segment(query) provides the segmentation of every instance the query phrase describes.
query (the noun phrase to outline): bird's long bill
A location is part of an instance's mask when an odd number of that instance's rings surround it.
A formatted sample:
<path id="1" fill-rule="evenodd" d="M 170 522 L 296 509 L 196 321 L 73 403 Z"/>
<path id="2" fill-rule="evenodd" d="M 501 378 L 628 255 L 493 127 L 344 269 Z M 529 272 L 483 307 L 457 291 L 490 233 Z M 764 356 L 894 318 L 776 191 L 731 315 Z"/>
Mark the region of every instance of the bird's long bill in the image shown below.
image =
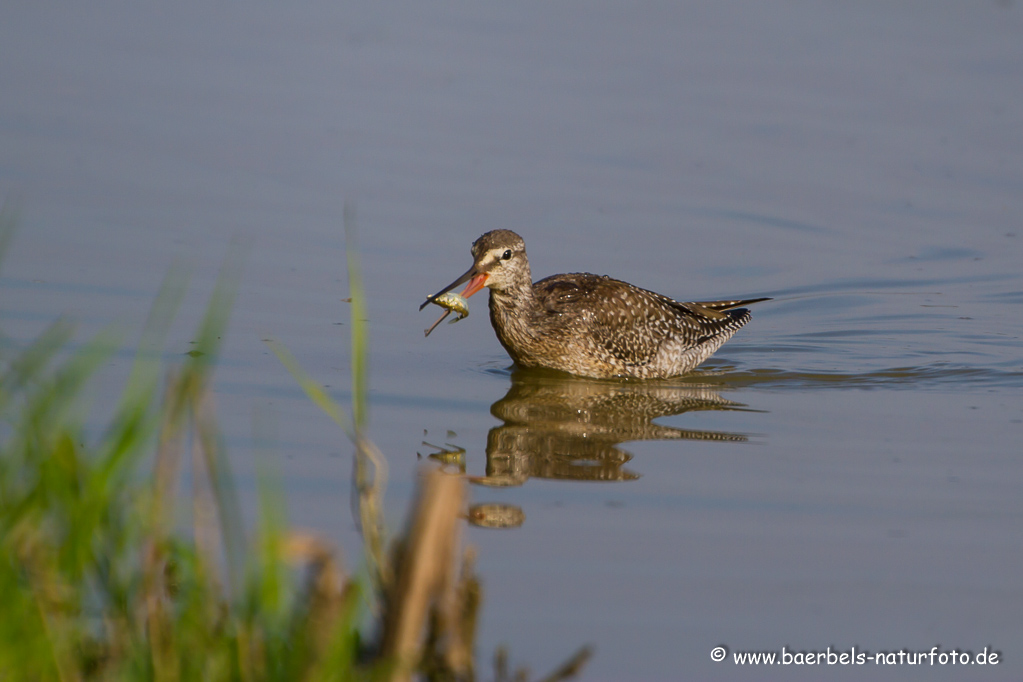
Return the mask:
<path id="1" fill-rule="evenodd" d="M 476 267 L 474 266 L 453 282 L 435 294 L 431 296 L 420 306 L 419 311 L 440 296 L 455 288 L 464 282 L 471 280 L 469 284 L 461 295 L 467 298 L 482 289 L 489 274 L 477 272 Z"/>

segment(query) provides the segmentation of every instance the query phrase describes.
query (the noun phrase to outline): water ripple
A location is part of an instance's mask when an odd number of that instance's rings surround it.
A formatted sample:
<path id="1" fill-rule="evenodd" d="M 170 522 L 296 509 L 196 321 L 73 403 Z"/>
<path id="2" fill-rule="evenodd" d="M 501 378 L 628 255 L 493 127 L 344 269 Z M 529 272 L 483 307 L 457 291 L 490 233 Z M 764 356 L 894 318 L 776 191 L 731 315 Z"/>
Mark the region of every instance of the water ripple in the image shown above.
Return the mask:
<path id="1" fill-rule="evenodd" d="M 723 388 L 763 387 L 768 388 L 879 388 L 904 387 L 917 389 L 926 388 L 947 388 L 951 386 L 1023 387 L 1023 370 L 1014 368 L 1003 370 L 940 362 L 916 366 L 902 366 L 879 370 L 859 373 L 808 371 L 793 371 L 773 369 L 757 369 L 729 371 L 727 367 L 711 368 L 700 370 L 677 380 L 687 383 L 707 384 Z"/>

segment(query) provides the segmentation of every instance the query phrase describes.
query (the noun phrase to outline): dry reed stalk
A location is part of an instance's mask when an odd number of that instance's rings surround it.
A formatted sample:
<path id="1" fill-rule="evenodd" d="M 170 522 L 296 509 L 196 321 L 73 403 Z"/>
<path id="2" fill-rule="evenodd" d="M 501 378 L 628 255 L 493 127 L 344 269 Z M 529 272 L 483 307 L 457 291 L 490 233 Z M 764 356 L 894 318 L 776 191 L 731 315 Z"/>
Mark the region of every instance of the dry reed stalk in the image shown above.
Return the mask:
<path id="1" fill-rule="evenodd" d="M 208 391 L 201 387 L 197 387 L 197 395 L 192 395 L 192 418 L 194 426 L 192 454 L 193 530 L 197 551 L 202 563 L 202 569 L 216 592 L 220 593 L 220 575 L 218 557 L 220 548 L 224 547 L 214 488 L 216 472 L 214 462 L 215 453 L 210 451 L 211 439 L 204 437 L 215 420 L 212 403 Z"/>
<path id="2" fill-rule="evenodd" d="M 329 670 L 325 670 L 325 654 L 336 635 L 337 628 L 344 618 L 349 601 L 354 598 L 354 589 L 344 573 L 337 551 L 330 543 L 315 535 L 292 531 L 284 538 L 281 549 L 284 558 L 292 563 L 304 564 L 308 572 L 302 601 L 305 605 L 304 632 L 301 636 L 311 651 L 310 663 L 303 678 L 312 682 L 328 676 Z"/>
<path id="3" fill-rule="evenodd" d="M 435 599 L 430 610 L 418 671 L 425 679 L 470 682 L 475 679 L 474 663 L 473 659 L 477 618 L 482 598 L 482 589 L 474 570 L 475 552 L 471 547 L 464 552 L 459 577 L 453 571 L 455 562 L 453 557 L 447 574 L 438 587 Z"/>
<path id="4" fill-rule="evenodd" d="M 370 440 L 357 431 L 353 438 L 355 446 L 354 478 L 358 504 L 357 515 L 357 522 L 363 538 L 370 570 L 377 589 L 383 592 L 390 590 L 393 585 L 393 571 L 384 548 L 385 536 L 382 511 L 383 493 L 387 483 L 388 471 L 386 458 Z"/>
<path id="5" fill-rule="evenodd" d="M 458 665 L 465 664 L 467 672 L 471 673 L 475 658 L 475 647 L 479 612 L 483 599 L 483 589 L 475 571 L 475 550 L 470 547 L 465 554 L 461 571 L 462 581 L 459 591 L 460 612 L 459 635 L 458 645 L 461 650 L 453 650 L 453 656 L 457 656 Z"/>
<path id="6" fill-rule="evenodd" d="M 180 374 L 170 371 L 167 378 L 154 472 L 153 499 L 149 524 L 149 537 L 144 549 L 143 564 L 143 580 L 145 619 L 155 676 L 158 681 L 180 679 L 180 672 L 166 610 L 167 605 L 166 564 L 165 550 L 174 500 L 176 496 L 178 473 L 182 450 L 181 414 L 175 400 L 180 394 Z"/>
<path id="7" fill-rule="evenodd" d="M 397 663 L 391 678 L 393 682 L 404 682 L 411 679 L 414 668 L 419 663 L 427 618 L 432 605 L 444 610 L 443 602 L 449 599 L 454 582 L 455 554 L 458 544 L 459 522 L 465 495 L 464 478 L 434 469 L 422 473 L 418 498 L 409 519 L 409 526 L 396 568 L 396 581 L 389 595 L 384 627 L 382 654 Z"/>
<path id="8" fill-rule="evenodd" d="M 20 561 L 26 569 L 25 573 L 35 602 L 40 620 L 45 629 L 49 646 L 47 652 L 50 657 L 53 668 L 61 682 L 80 682 L 81 677 L 75 658 L 75 653 L 66 634 L 70 622 L 67 605 L 70 586 L 65 583 L 57 568 L 53 548 L 46 541 L 36 537 L 32 530 L 26 528 L 23 536 L 15 540 Z"/>

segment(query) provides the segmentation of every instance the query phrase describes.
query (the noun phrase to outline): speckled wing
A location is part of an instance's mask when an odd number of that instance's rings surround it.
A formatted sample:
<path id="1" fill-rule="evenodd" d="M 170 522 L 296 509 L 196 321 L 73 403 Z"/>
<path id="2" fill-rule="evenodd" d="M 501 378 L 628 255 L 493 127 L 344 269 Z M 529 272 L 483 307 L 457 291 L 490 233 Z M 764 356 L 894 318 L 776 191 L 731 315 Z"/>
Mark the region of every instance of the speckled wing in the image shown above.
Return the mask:
<path id="1" fill-rule="evenodd" d="M 634 367 L 646 365 L 654 359 L 663 343 L 668 339 L 687 338 L 695 344 L 702 337 L 715 332 L 711 328 L 730 324 L 733 320 L 726 314 L 707 309 L 707 315 L 702 314 L 698 307 L 691 309 L 671 299 L 612 278 L 584 273 L 552 276 L 535 284 L 534 289 L 546 310 L 564 317 L 566 332 L 575 329 L 586 332 L 607 358 Z"/>
<path id="2" fill-rule="evenodd" d="M 578 312 L 582 303 L 592 292 L 594 281 L 598 281 L 602 278 L 584 273 L 574 273 L 550 276 L 533 284 L 534 291 L 543 309 L 552 314 L 574 314 Z"/>

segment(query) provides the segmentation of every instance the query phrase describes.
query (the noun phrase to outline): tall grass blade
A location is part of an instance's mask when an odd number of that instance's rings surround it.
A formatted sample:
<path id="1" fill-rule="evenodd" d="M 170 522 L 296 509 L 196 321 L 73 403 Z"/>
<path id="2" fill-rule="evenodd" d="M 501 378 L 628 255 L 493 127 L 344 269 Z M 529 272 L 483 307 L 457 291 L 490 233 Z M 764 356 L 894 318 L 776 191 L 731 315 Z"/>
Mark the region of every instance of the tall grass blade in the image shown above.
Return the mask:
<path id="1" fill-rule="evenodd" d="M 75 326 L 66 318 L 59 318 L 48 327 L 26 348 L 10 359 L 3 358 L 3 366 L 0 366 L 0 412 L 5 413 L 4 409 L 12 396 L 18 393 L 28 385 L 30 381 L 38 380 L 54 357 L 64 349 L 74 333 Z"/>
<path id="2" fill-rule="evenodd" d="M 355 431 L 351 422 L 340 406 L 329 395 L 322 386 L 313 380 L 302 368 L 294 357 L 283 344 L 268 338 L 265 342 L 299 385 L 308 398 L 323 411 L 353 440 L 355 439 Z"/>
<path id="3" fill-rule="evenodd" d="M 240 589 L 243 578 L 243 558 L 246 542 L 237 495 L 212 412 L 212 404 L 208 399 L 208 383 L 225 334 L 241 276 L 243 255 L 239 244 L 235 243 L 230 249 L 222 267 L 195 340 L 195 347 L 182 369 L 182 377 L 196 429 L 194 444 L 195 463 L 204 466 L 207 480 L 213 495 L 220 542 L 227 560 L 228 575 L 233 590 Z M 213 533 L 215 529 L 209 528 L 205 532 Z"/>
<path id="4" fill-rule="evenodd" d="M 368 321 L 366 310 L 360 263 L 356 244 L 357 238 L 356 210 L 353 203 L 346 201 L 344 207 L 344 225 L 345 229 L 349 292 L 351 300 L 351 369 L 354 429 L 358 435 L 365 429 L 368 417 L 368 396 L 367 375 L 368 371 L 367 330 Z"/>
<path id="5" fill-rule="evenodd" d="M 352 402 L 355 454 L 353 466 L 353 482 L 357 503 L 357 520 L 363 536 L 372 575 L 378 588 L 384 591 L 392 581 L 391 570 L 385 552 L 385 536 L 382 507 L 388 471 L 386 460 L 369 439 L 366 433 L 368 418 L 368 367 L 367 318 L 360 263 L 358 255 L 356 213 L 354 204 L 346 201 L 344 209 L 344 221 L 349 288 L 351 303 L 351 348 Z"/>
<path id="6" fill-rule="evenodd" d="M 126 415 L 134 412 L 140 404 L 150 405 L 160 378 L 160 372 L 163 365 L 162 358 L 162 351 L 170 326 L 176 315 L 185 294 L 187 279 L 185 273 L 177 268 L 173 268 L 163 280 L 146 320 L 126 387 L 122 393 L 118 414 Z"/>

